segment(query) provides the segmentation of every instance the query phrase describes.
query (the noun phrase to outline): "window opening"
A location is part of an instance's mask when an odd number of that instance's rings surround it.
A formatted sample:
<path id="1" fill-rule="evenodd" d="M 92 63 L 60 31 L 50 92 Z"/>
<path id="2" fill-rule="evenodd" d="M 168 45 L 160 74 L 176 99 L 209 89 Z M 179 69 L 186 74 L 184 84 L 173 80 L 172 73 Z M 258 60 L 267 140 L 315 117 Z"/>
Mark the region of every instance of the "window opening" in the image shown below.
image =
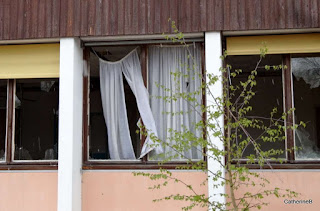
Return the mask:
<path id="1" fill-rule="evenodd" d="M 17 79 L 16 84 L 15 100 L 14 101 L 15 109 L 14 152 L 14 160 L 56 160 L 58 157 L 58 121 L 59 89 L 59 84 L 58 79 Z"/>
<path id="2" fill-rule="evenodd" d="M 86 153 L 84 157 L 88 162 L 101 161 L 127 160 L 134 161 L 143 157 L 143 161 L 158 159 L 158 155 L 163 152 L 163 145 L 159 144 L 155 146 L 149 136 L 144 137 L 135 132 L 140 129 L 137 125 L 137 121 L 144 124 L 148 131 L 156 131 L 155 135 L 158 137 L 159 130 L 163 130 L 167 131 L 170 128 L 164 127 L 157 128 L 158 120 L 155 120 L 155 115 L 161 114 L 165 111 L 160 111 L 147 105 L 150 103 L 157 104 L 159 99 L 153 102 L 149 86 L 148 94 L 145 86 L 147 79 L 150 86 L 163 76 L 156 77 L 157 73 L 165 71 L 160 67 L 163 65 L 167 67 L 166 74 L 170 75 L 170 71 L 175 72 L 177 68 L 182 68 L 181 76 L 183 80 L 183 91 L 187 93 L 198 92 L 198 98 L 193 103 L 194 105 L 181 104 L 177 103 L 177 108 L 184 108 L 180 111 L 176 112 L 187 118 L 178 118 L 186 121 L 179 121 L 175 122 L 177 118 L 167 119 L 180 127 L 186 127 L 198 137 L 203 137 L 203 128 L 196 128 L 195 124 L 203 119 L 203 114 L 201 113 L 202 97 L 202 90 L 201 86 L 202 78 L 202 63 L 203 49 L 201 45 L 195 44 L 189 47 L 190 52 L 196 59 L 196 64 L 192 63 L 185 47 L 176 45 L 160 46 L 125 46 L 114 46 L 96 47 L 92 48 L 89 56 L 90 73 L 88 86 L 89 96 L 88 102 L 89 128 L 88 135 L 84 138 L 87 149 Z M 115 146 L 109 146 L 115 144 L 109 140 L 111 136 L 108 133 L 108 118 L 104 113 L 104 101 L 102 91 L 106 86 L 99 83 L 108 84 L 108 90 L 113 81 L 108 81 L 114 76 L 103 77 L 107 82 L 101 82 L 100 66 L 105 66 L 109 70 L 114 69 L 111 64 L 119 64 L 128 58 L 133 60 L 122 67 L 116 67 L 122 71 L 121 78 L 125 96 L 126 116 L 128 123 L 130 136 L 135 155 L 134 159 L 128 159 L 124 158 L 116 159 L 112 158 L 110 149 Z M 198 160 L 203 158 L 203 150 L 202 146 L 195 144 L 193 139 L 190 144 L 183 157 L 178 157 L 172 160 L 183 161 L 190 159 Z M 142 69 L 142 76 L 135 77 L 140 74 L 137 68 L 131 67 L 139 63 Z M 162 55 L 151 52 L 153 47 L 158 49 L 162 47 Z M 172 58 L 165 53 L 174 49 L 176 57 Z M 196 121 L 194 121 L 193 112 L 190 112 L 196 107 L 198 109 Z M 129 56 L 136 49 L 139 59 Z M 148 152 L 153 152 L 153 156 L 144 157 Z M 172 75 L 172 81 L 166 81 L 173 86 L 174 80 Z M 123 89 L 117 85 L 114 85 L 115 89 Z M 152 59 L 155 66 L 149 65 Z M 142 83 L 138 82 L 136 78 L 141 78 Z M 153 79 L 150 75 L 153 69 Z M 113 92 L 105 91 L 109 95 Z M 112 120 L 110 125 L 116 121 Z M 110 100 L 112 105 L 114 100 Z M 138 87 L 133 84 L 139 84 Z M 185 76 L 189 73 L 189 77 Z M 142 90 L 137 92 L 134 90 Z"/>
<path id="3" fill-rule="evenodd" d="M 251 105 L 253 110 L 248 112 L 245 117 L 249 119 L 256 119 L 262 121 L 263 125 L 268 126 L 273 124 L 270 121 L 271 116 L 270 115 L 271 111 L 276 107 L 277 111 L 273 117 L 274 120 L 281 119 L 284 110 L 283 99 L 282 70 L 274 70 L 272 67 L 269 71 L 265 69 L 265 65 L 274 66 L 272 65 L 278 66 L 282 64 L 282 55 L 268 55 L 264 58 L 263 58 L 257 69 L 257 75 L 255 79 L 257 84 L 253 89 L 255 93 L 249 104 Z M 235 105 L 235 109 L 237 110 L 243 106 L 243 98 L 239 97 L 242 90 L 241 86 L 241 82 L 247 81 L 249 75 L 256 67 L 260 58 L 259 56 L 227 56 L 227 64 L 232 66 L 230 72 L 241 69 L 242 73 L 233 78 L 231 76 L 231 84 L 234 88 L 237 86 L 241 88 L 233 93 L 235 95 L 230 96 L 231 100 Z M 264 130 L 248 127 L 248 132 L 260 147 L 262 151 L 266 151 L 274 149 L 279 149 L 283 150 L 283 153 L 279 155 L 275 155 L 272 157 L 286 158 L 286 151 L 285 140 L 278 140 L 274 142 L 267 141 L 267 143 L 260 138 Z M 246 157 L 257 153 L 252 143 L 250 142 L 243 146 L 241 144 L 241 155 L 236 159 L 245 159 Z M 246 137 L 242 130 L 240 128 L 234 129 L 231 133 L 236 134 L 236 136 L 233 140 L 238 146 Z M 282 121 L 281 125 L 284 125 L 284 121 Z"/>
<path id="4" fill-rule="evenodd" d="M 293 85 L 294 105 L 295 109 L 294 115 L 294 119 L 297 125 L 301 121 L 305 123 L 307 127 L 298 127 L 295 131 L 295 144 L 298 148 L 296 151 L 296 159 L 320 159 L 320 134 L 319 130 L 320 126 L 320 57 L 302 57 L 298 58 L 291 58 L 291 65 L 293 80 Z"/>
<path id="5" fill-rule="evenodd" d="M 124 46 L 122 47 L 95 47 L 91 53 L 90 58 L 90 78 L 89 109 L 90 113 L 89 140 L 89 160 L 111 160 L 109 151 L 108 140 L 108 132 L 106 122 L 104 117 L 101 96 L 100 80 L 99 71 L 99 60 L 97 56 L 107 61 L 114 62 L 118 61 L 122 59 L 129 53 L 137 46 Z M 135 131 L 139 130 L 137 123 L 140 117 L 135 97 L 124 76 L 123 77 L 123 83 L 128 123 L 130 136 L 136 159 L 140 154 L 140 135 Z"/>

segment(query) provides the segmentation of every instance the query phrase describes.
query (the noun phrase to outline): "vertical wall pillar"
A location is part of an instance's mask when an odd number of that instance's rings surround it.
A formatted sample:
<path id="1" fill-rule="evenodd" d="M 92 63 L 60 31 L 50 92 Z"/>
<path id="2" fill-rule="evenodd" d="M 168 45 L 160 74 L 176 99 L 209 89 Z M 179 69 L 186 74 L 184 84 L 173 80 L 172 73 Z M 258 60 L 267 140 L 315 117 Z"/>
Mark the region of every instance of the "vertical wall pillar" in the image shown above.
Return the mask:
<path id="1" fill-rule="evenodd" d="M 81 211 L 81 186 L 82 150 L 82 99 L 83 85 L 82 81 L 83 75 L 83 60 L 82 51 L 79 38 L 62 38 L 60 41 L 60 78 L 59 101 L 59 153 L 58 160 L 59 164 L 58 171 L 58 211 Z"/>
<path id="2" fill-rule="evenodd" d="M 207 72 L 216 75 L 221 75 L 220 69 L 222 66 L 222 62 L 221 57 L 222 53 L 221 32 L 205 32 L 205 54 L 206 68 Z M 216 184 L 221 185 L 222 179 L 215 181 L 212 180 L 212 175 L 210 172 L 214 172 L 221 171 L 223 172 L 221 176 L 224 178 L 226 173 L 219 163 L 219 162 L 212 158 L 210 151 L 208 151 L 208 167 L 209 171 L 208 176 L 208 191 L 211 202 L 215 201 L 216 202 L 225 203 L 225 197 L 219 195 L 225 193 L 225 187 L 221 186 L 215 187 Z M 219 80 L 211 89 L 211 90 L 215 96 L 213 97 L 222 97 L 223 93 L 222 84 L 222 80 L 219 84 Z M 214 138 L 211 134 L 211 140 L 216 147 L 221 150 L 224 150 L 224 146 L 222 140 L 221 142 L 218 138 Z M 207 96 L 207 106 L 213 103 L 212 96 Z M 223 127 L 223 115 L 218 120 L 219 124 Z M 222 155 L 221 160 L 224 164 L 224 158 Z M 210 136 L 210 131 L 208 135 Z"/>

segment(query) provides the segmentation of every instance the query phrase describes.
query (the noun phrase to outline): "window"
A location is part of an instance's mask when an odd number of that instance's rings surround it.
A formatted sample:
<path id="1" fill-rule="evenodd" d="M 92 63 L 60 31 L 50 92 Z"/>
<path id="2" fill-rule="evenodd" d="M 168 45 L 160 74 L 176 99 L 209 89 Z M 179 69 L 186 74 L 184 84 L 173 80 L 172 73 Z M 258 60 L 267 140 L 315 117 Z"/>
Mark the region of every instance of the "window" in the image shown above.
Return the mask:
<path id="1" fill-rule="evenodd" d="M 185 125 L 187 129 L 199 135 L 204 131 L 195 129 L 195 122 L 202 120 L 203 116 L 189 110 L 195 107 L 201 108 L 202 100 L 201 90 L 196 101 L 191 105 L 182 101 L 166 103 L 157 96 L 167 97 L 166 88 L 176 92 L 174 85 L 175 80 L 172 72 L 181 71 L 181 92 L 194 92 L 201 89 L 202 57 L 202 45 L 194 44 L 189 50 L 197 62 L 195 69 L 191 71 L 187 66 L 192 66 L 188 58 L 187 50 L 180 46 L 164 46 L 154 45 L 132 46 L 116 46 L 96 47 L 92 48 L 90 54 L 87 48 L 87 56 L 89 75 L 84 81 L 84 87 L 87 87 L 84 96 L 85 105 L 84 138 L 84 162 L 89 165 L 113 161 L 129 161 L 135 163 L 150 160 L 157 160 L 161 152 L 169 152 L 170 148 L 161 145 L 155 146 L 149 137 L 145 137 L 135 132 L 141 129 L 137 126 L 141 124 L 162 140 L 169 140 L 168 128 L 182 130 L 181 125 Z M 183 157 L 194 159 L 202 159 L 202 148 L 191 146 L 182 157 L 176 156 L 177 161 L 183 161 Z M 177 114 L 174 118 L 170 113 L 181 113 L 180 118 Z"/>
<path id="2" fill-rule="evenodd" d="M 299 148 L 296 152 L 295 156 L 296 160 L 306 160 L 310 159 L 315 160 L 320 160 L 320 135 L 319 131 L 320 125 L 320 78 L 320 57 L 309 55 L 310 56 L 296 57 L 291 58 L 291 66 L 293 82 L 293 102 L 296 109 L 294 116 L 294 120 L 297 124 L 301 121 L 305 123 L 306 127 L 300 127 L 296 129 L 294 135 L 295 141 L 295 145 Z"/>
<path id="3" fill-rule="evenodd" d="M 268 104 L 273 104 L 273 106 L 283 105 L 282 111 L 287 112 L 295 108 L 295 110 L 287 115 L 284 124 L 288 127 L 285 131 L 285 139 L 283 142 L 286 152 L 284 157 L 284 163 L 272 163 L 273 168 L 320 168 L 319 155 L 319 124 L 320 120 L 319 113 L 319 101 L 318 103 L 319 93 L 318 75 L 319 69 L 319 46 L 317 41 L 319 38 L 319 33 L 312 33 L 308 34 L 265 35 L 259 36 L 234 36 L 226 37 L 226 47 L 229 57 L 239 58 L 244 57 L 253 59 L 253 55 L 259 55 L 262 48 L 267 47 L 267 54 L 273 57 L 278 56 L 282 56 L 282 62 L 287 68 L 282 70 L 282 102 L 276 103 L 271 99 L 280 98 L 280 88 L 277 92 L 274 87 L 279 87 L 280 82 L 271 89 L 268 85 L 263 89 L 258 90 L 263 95 L 256 106 L 261 110 L 259 115 L 263 116 L 263 108 L 268 108 Z M 246 69 L 247 67 L 248 60 L 240 62 L 240 69 Z M 260 68 L 256 79 L 261 81 L 264 76 L 260 74 L 263 72 Z M 294 124 L 302 125 L 297 128 L 290 128 Z M 260 166 L 254 164 L 249 167 L 256 168 L 260 168 Z M 265 99 L 269 99 L 270 103 L 263 103 Z M 231 65 L 238 63 L 231 60 Z M 305 127 L 300 123 L 305 122 Z M 273 146 L 282 149 L 281 146 Z M 265 150 L 269 146 L 263 146 Z M 269 65 L 274 65 L 272 61 Z"/>
<path id="4" fill-rule="evenodd" d="M 0 61 L 1 65 L 0 72 L 0 169 L 56 169 L 58 154 L 58 137 L 59 93 L 59 57 L 60 47 L 58 43 L 52 43 L 48 44 L 12 45 L 0 45 Z"/>
<path id="5" fill-rule="evenodd" d="M 288 126 L 295 124 L 305 123 L 305 127 L 301 126 L 293 130 L 288 128 L 285 132 L 285 140 L 272 143 L 265 143 L 261 140 L 257 140 L 263 150 L 274 149 L 282 149 L 284 153 L 275 157 L 284 158 L 287 163 L 295 163 L 306 162 L 311 160 L 316 161 L 320 159 L 320 135 L 319 131 L 320 123 L 320 100 L 320 82 L 319 78 L 320 70 L 320 57 L 316 54 L 295 54 L 289 55 L 285 55 L 267 55 L 258 66 L 258 72 L 256 77 L 257 85 L 254 89 L 256 94 L 251 101 L 253 110 L 247 113 L 247 118 L 270 118 L 270 112 L 276 106 L 277 112 L 273 118 L 279 118 L 283 112 L 295 108 L 294 112 L 288 115 L 287 120 L 282 124 Z M 226 63 L 232 66 L 231 72 L 238 68 L 244 71 L 230 81 L 232 85 L 237 85 L 242 81 L 247 79 L 249 72 L 253 70 L 259 59 L 259 56 L 229 56 Z M 237 159 L 244 159 L 251 154 L 256 154 L 250 142 L 247 147 L 243 150 L 243 155 Z M 286 65 L 287 69 L 272 70 L 265 71 L 265 65 L 278 65 L 281 64 Z M 254 138 L 257 137 L 262 133 L 257 129 L 249 129 Z M 292 150 L 286 151 L 286 149 L 292 149 L 296 146 L 296 150 Z M 240 93 L 235 93 L 236 96 Z"/>
<path id="6" fill-rule="evenodd" d="M 250 101 L 250 106 L 252 106 L 252 110 L 245 115 L 248 119 L 261 121 L 262 125 L 269 126 L 271 117 L 270 114 L 275 107 L 277 110 L 273 116 L 273 120 L 281 119 L 281 117 L 284 111 L 283 96 L 283 87 L 282 83 L 283 79 L 283 69 L 273 70 L 275 69 L 266 70 L 264 65 L 278 66 L 283 63 L 283 59 L 281 55 L 267 55 L 259 64 L 260 56 L 231 56 L 227 58 L 227 62 L 232 68 L 229 72 L 234 72 L 239 69 L 243 71 L 234 78 L 230 77 L 230 84 L 234 87 L 241 87 L 240 83 L 247 81 L 251 71 L 255 70 L 257 65 L 257 74 L 255 79 L 257 84 L 252 91 L 256 93 Z M 279 149 L 283 150 L 283 153 L 275 155 L 275 157 L 286 158 L 285 149 L 286 151 L 285 140 L 277 140 L 274 142 L 263 141 L 261 137 L 265 130 L 258 128 L 250 128 L 249 126 L 248 131 L 253 139 L 258 143 L 263 151 L 267 151 L 273 149 Z M 236 110 L 244 106 L 244 98 L 240 96 L 243 88 L 239 88 L 231 97 L 231 102 L 233 102 Z M 242 159 L 257 153 L 254 146 L 250 141 L 244 146 L 242 146 L 242 152 L 237 159 Z M 232 133 L 241 135 L 243 136 L 237 136 L 234 140 L 239 147 L 239 143 L 246 138 L 241 129 L 239 128 L 232 131 Z M 280 121 L 281 126 L 285 124 Z"/>
<path id="7" fill-rule="evenodd" d="M 0 114 L 0 128 L 1 132 L 0 151 L 1 161 L 6 164 L 24 161 L 33 162 L 57 160 L 58 152 L 58 119 L 59 85 L 59 80 L 55 78 L 51 79 L 16 79 L 0 80 Z"/>

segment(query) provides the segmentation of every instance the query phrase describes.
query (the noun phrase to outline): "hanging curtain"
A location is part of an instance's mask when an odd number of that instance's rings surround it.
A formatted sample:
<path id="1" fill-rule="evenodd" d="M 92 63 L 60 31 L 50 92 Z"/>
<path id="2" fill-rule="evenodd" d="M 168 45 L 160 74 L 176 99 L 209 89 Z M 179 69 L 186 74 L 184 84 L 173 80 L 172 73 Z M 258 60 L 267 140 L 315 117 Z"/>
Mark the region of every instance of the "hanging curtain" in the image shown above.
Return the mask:
<path id="1" fill-rule="evenodd" d="M 200 137 L 201 133 L 199 129 L 197 131 L 195 124 L 202 120 L 201 109 L 200 110 L 202 95 L 201 97 L 201 92 L 195 96 L 196 100 L 192 102 L 181 98 L 171 99 L 176 93 L 191 93 L 201 89 L 201 56 L 200 45 L 193 45 L 189 47 L 189 52 L 195 59 L 188 58 L 188 51 L 187 47 L 175 47 L 169 46 L 167 47 L 153 46 L 149 48 L 149 92 L 151 96 L 151 108 L 155 120 L 159 139 L 171 145 L 163 147 L 164 153 L 170 156 L 174 156 L 177 152 L 170 146 L 178 144 L 172 139 L 170 141 L 171 132 L 169 132 L 170 129 L 181 132 L 186 130 L 191 132 L 197 136 L 195 137 Z M 201 159 L 202 155 L 202 147 L 200 146 L 188 148 L 181 155 L 179 154 L 177 159 Z M 157 159 L 157 151 L 152 154 L 153 159 Z"/>
<path id="2" fill-rule="evenodd" d="M 157 135 L 156 127 L 149 104 L 149 96 L 143 82 L 138 54 L 136 49 L 135 49 L 118 62 L 110 62 L 100 59 L 100 83 L 101 95 L 104 117 L 106 122 L 108 135 L 108 142 L 110 158 L 114 160 L 131 159 L 136 159 L 133 148 L 129 130 L 126 107 L 123 80 L 123 75 L 124 75 L 135 97 L 140 115 L 145 126 L 149 133 L 153 133 L 156 137 Z M 154 149 L 159 153 L 161 152 L 161 148 L 155 148 L 153 142 L 148 136 L 142 149 L 140 157 L 142 157 Z"/>

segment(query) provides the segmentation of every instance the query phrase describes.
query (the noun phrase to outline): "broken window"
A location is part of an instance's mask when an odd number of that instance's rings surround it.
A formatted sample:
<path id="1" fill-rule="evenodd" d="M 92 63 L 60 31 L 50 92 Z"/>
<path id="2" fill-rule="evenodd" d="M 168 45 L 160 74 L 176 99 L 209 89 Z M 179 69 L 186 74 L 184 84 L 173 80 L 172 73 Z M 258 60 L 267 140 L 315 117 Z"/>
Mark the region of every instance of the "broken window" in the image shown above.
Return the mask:
<path id="1" fill-rule="evenodd" d="M 296 159 L 320 159 L 320 87 L 320 57 L 298 57 L 291 59 L 291 65 L 293 80 L 293 86 L 294 104 L 295 110 L 294 115 L 294 119 L 296 123 L 304 122 L 306 124 L 305 127 L 298 127 L 295 131 L 295 144 L 298 148 L 296 151 Z"/>
<path id="2" fill-rule="evenodd" d="M 284 110 L 283 99 L 283 87 L 282 70 L 280 69 L 276 70 L 272 68 L 268 71 L 265 67 L 265 65 L 273 66 L 273 65 L 277 66 L 282 65 L 282 55 L 268 55 L 259 62 L 261 56 L 231 56 L 227 57 L 227 64 L 232 66 L 228 70 L 232 73 L 241 68 L 242 72 L 234 78 L 230 77 L 228 83 L 234 87 L 238 87 L 240 88 L 231 95 L 231 102 L 234 103 L 235 109 L 237 111 L 244 106 L 243 99 L 240 95 L 243 89 L 241 87 L 241 82 L 247 81 L 249 76 L 253 70 L 257 70 L 256 81 L 256 86 L 254 86 L 252 90 L 255 94 L 249 103 L 252 108 L 244 117 L 249 119 L 261 121 L 261 125 L 267 126 L 272 125 L 272 120 L 275 121 L 280 120 Z M 276 157 L 286 158 L 285 148 L 286 150 L 285 141 L 284 139 L 273 142 L 267 141 L 263 141 L 261 137 L 264 133 L 264 130 L 256 128 L 246 128 L 246 129 L 253 139 L 263 151 L 268 151 L 274 149 L 280 149 L 284 153 L 272 155 Z M 243 159 L 253 154 L 254 155 L 258 153 L 253 143 L 249 141 L 242 149 L 241 155 L 238 155 L 237 159 Z M 240 143 L 248 137 L 246 136 L 241 128 L 236 128 L 231 132 L 237 136 L 233 141 L 239 146 Z M 271 112 L 276 108 L 276 112 L 271 118 Z M 238 112 L 234 112 L 236 118 Z M 284 125 L 283 120 L 280 125 Z M 283 137 L 286 134 L 282 134 Z"/>
<path id="3" fill-rule="evenodd" d="M 169 136 L 162 134 L 167 134 L 170 128 L 180 130 L 183 126 L 198 136 L 202 135 L 203 129 L 196 129 L 195 124 L 203 118 L 202 112 L 189 112 L 196 107 L 200 110 L 202 103 L 201 81 L 202 67 L 202 60 L 201 45 L 195 44 L 189 48 L 197 62 L 194 71 L 189 74 L 194 65 L 187 61 L 191 60 L 188 56 L 187 50 L 181 46 L 126 46 L 111 46 L 95 47 L 90 49 L 91 52 L 87 54 L 89 58 L 89 71 L 88 82 L 85 82 L 84 87 L 90 92 L 85 99 L 85 103 L 88 107 L 88 122 L 84 121 L 84 127 L 89 129 L 87 133 L 84 129 L 85 149 L 85 161 L 100 161 L 128 160 L 133 161 L 138 159 L 143 160 L 153 159 L 164 151 L 169 152 L 169 148 L 164 150 L 162 145 L 155 145 L 150 137 L 151 133 L 164 140 L 169 140 Z M 182 92 L 195 92 L 200 90 L 200 94 L 192 105 L 188 105 L 188 103 L 176 102 L 173 110 L 164 110 L 165 107 L 158 107 L 156 106 L 165 100 L 157 99 L 157 95 L 161 95 L 162 91 L 154 87 L 156 83 L 173 85 L 177 82 L 171 72 L 177 71 L 177 68 L 182 68 L 180 72 L 183 85 Z M 202 150 L 201 146 L 196 147 L 190 143 L 190 147 L 183 158 L 194 159 L 202 159 Z M 169 115 L 167 120 L 159 117 L 166 112 L 177 112 L 176 116 Z M 125 104 L 125 109 L 121 108 L 122 103 L 118 100 L 121 94 L 123 89 Z M 146 136 L 140 135 L 141 128 L 137 126 L 144 126 L 148 132 L 150 134 Z M 122 144 L 122 135 L 127 138 L 129 133 L 129 141 L 125 141 L 126 144 Z M 160 121 L 171 122 L 172 125 L 160 125 Z M 120 116 L 109 110 L 122 111 Z M 117 104 L 117 109 L 111 108 L 116 100 Z M 152 157 L 146 155 L 150 152 L 154 152 Z M 123 66 L 115 67 L 118 64 L 124 64 Z M 149 95 L 146 88 L 148 83 Z M 123 148 L 133 148 L 133 156 L 132 150 Z M 185 77 L 187 73 L 190 77 Z M 126 129 L 126 121 L 128 125 Z M 178 160 L 182 160 L 179 156 Z"/>

